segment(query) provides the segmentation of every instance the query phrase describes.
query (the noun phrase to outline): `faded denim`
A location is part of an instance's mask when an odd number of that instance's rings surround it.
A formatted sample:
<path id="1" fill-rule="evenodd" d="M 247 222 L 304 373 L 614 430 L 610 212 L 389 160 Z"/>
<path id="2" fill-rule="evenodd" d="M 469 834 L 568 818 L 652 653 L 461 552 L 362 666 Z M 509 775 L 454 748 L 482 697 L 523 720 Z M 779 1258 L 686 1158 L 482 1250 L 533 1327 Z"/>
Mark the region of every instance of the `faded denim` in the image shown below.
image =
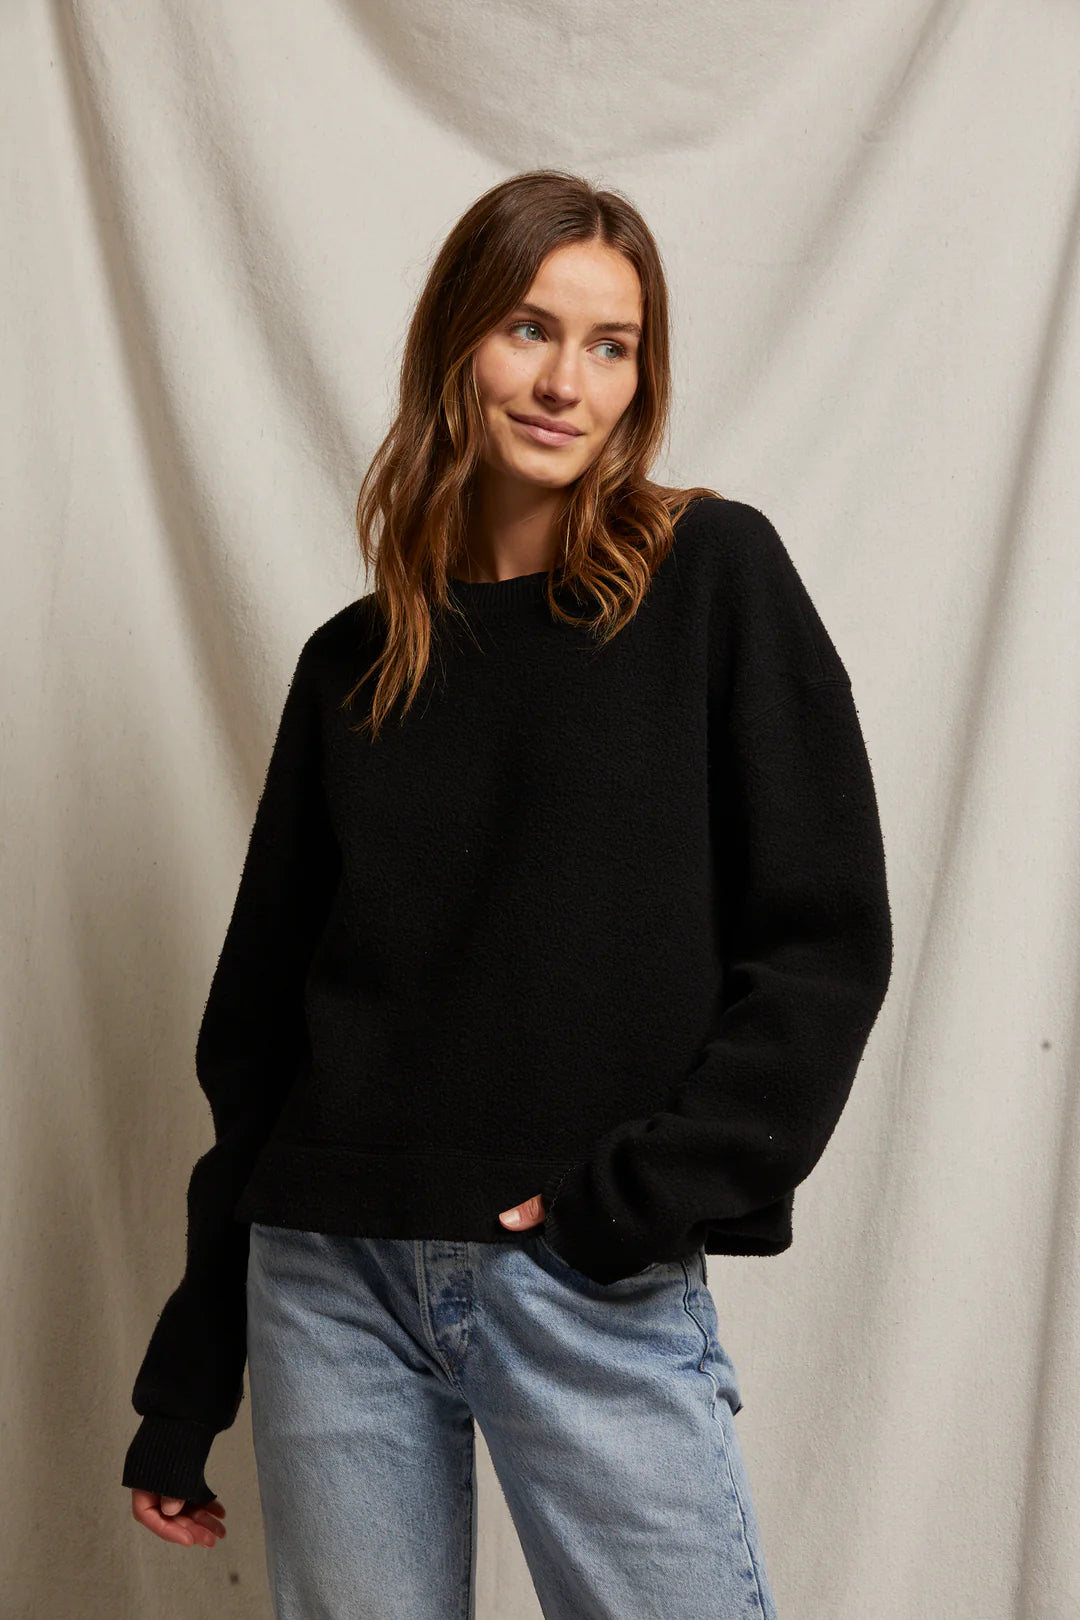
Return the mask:
<path id="1" fill-rule="evenodd" d="M 249 1388 L 268 1571 L 277 1620 L 475 1620 L 476 1504 L 474 1421 L 480 1426 L 517 1532 L 545 1620 L 776 1620 L 751 1492 L 733 1420 L 742 1405 L 734 1365 L 722 1346 L 702 1250 L 686 1261 L 661 1262 L 613 1285 L 599 1285 L 569 1266 L 546 1244 L 542 1227 L 496 1243 L 331 1236 L 252 1223 L 247 1285 Z"/>

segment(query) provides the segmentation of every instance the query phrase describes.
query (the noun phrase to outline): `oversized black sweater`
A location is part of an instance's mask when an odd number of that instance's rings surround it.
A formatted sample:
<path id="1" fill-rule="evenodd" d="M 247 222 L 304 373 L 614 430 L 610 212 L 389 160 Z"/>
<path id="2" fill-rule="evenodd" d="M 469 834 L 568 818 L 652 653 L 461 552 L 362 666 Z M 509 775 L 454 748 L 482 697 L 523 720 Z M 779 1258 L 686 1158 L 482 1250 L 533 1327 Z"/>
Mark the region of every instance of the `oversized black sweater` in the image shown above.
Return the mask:
<path id="1" fill-rule="evenodd" d="M 375 682 L 341 705 L 378 653 L 383 622 L 370 593 L 316 628 L 301 650 L 283 709 L 231 916 L 195 1046 L 196 1075 L 212 1111 L 215 1141 L 190 1173 L 185 1275 L 162 1309 L 133 1388 L 142 1421 L 126 1455 L 122 1483 L 202 1502 L 213 1497 L 203 1472 L 212 1440 L 239 1412 L 246 1359 L 246 1270 L 250 1221 L 338 1234 L 519 1243 L 497 1214 L 541 1192 L 549 1244 L 599 1285 L 692 1252 L 771 1255 L 792 1244 L 793 1192 L 819 1161 L 844 1106 L 891 976 L 892 934 L 883 845 L 871 770 L 846 669 L 773 525 L 750 504 L 707 496 L 691 503 L 635 617 L 603 647 L 590 630 L 556 622 L 545 601 L 545 574 L 451 586 L 468 620 L 435 619 L 436 647 L 420 694 L 402 721 L 396 707 L 375 740 L 357 731 Z"/>

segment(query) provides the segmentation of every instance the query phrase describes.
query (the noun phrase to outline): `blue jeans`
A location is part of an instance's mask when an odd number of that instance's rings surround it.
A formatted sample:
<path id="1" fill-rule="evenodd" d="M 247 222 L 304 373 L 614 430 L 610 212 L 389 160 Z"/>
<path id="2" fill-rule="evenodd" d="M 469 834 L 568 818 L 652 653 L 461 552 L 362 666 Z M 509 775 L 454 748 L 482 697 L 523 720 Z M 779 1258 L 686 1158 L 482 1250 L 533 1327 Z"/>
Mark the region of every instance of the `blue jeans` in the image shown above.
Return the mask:
<path id="1" fill-rule="evenodd" d="M 496 1243 L 333 1236 L 252 1223 L 247 1281 L 249 1388 L 268 1573 L 276 1620 L 474 1620 L 477 1533 L 473 1419 L 480 1425 L 546 1620 L 775 1620 L 752 1497 L 733 1421 L 742 1404 L 733 1363 L 720 1343 L 703 1249 L 687 1261 L 661 1262 L 612 1285 L 598 1285 L 562 1260 L 545 1242 L 542 1227 Z"/>

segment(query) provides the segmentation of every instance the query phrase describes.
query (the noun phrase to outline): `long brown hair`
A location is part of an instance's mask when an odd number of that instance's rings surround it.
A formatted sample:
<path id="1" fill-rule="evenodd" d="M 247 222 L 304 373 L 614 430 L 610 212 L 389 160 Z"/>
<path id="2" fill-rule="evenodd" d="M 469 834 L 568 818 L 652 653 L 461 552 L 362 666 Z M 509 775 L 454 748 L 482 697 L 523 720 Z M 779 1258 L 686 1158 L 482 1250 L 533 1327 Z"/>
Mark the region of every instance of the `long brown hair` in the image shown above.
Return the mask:
<path id="1" fill-rule="evenodd" d="M 563 557 L 548 571 L 547 603 L 555 618 L 595 629 L 606 642 L 634 616 L 652 576 L 672 545 L 675 521 L 693 498 L 719 494 L 704 485 L 681 490 L 654 483 L 646 474 L 667 432 L 671 385 L 668 291 L 658 245 L 640 213 L 618 191 L 600 190 L 572 173 L 544 168 L 512 176 L 478 198 L 454 226 L 434 260 L 410 322 L 401 363 L 398 411 L 363 480 L 355 511 L 361 554 L 374 575 L 374 596 L 386 629 L 383 650 L 342 706 L 382 667 L 369 715 L 357 730 L 371 729 L 372 740 L 407 683 L 402 719 L 418 692 L 431 654 L 432 611 L 456 613 L 447 579 L 466 556 L 468 497 L 485 431 L 471 357 L 491 330 L 525 298 L 544 258 L 565 243 L 595 240 L 622 252 L 635 268 L 642 288 L 643 326 L 636 393 L 596 458 L 570 489 L 562 521 Z M 599 611 L 588 621 L 563 610 L 554 593 L 559 583 L 595 600 Z"/>

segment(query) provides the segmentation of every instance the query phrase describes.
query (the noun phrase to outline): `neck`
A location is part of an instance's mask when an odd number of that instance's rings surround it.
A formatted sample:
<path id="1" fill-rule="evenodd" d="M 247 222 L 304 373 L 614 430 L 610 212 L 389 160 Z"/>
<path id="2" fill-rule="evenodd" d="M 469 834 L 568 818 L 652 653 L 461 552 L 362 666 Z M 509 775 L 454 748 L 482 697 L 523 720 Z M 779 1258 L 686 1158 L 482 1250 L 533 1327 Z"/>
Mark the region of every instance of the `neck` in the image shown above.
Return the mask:
<path id="1" fill-rule="evenodd" d="M 548 570 L 563 550 L 562 519 L 565 509 L 565 490 L 537 491 L 536 486 L 523 486 L 519 481 L 494 481 L 477 478 L 469 497 L 466 522 L 466 554 L 462 561 L 462 576 L 472 583 L 496 583 L 519 576 Z"/>

